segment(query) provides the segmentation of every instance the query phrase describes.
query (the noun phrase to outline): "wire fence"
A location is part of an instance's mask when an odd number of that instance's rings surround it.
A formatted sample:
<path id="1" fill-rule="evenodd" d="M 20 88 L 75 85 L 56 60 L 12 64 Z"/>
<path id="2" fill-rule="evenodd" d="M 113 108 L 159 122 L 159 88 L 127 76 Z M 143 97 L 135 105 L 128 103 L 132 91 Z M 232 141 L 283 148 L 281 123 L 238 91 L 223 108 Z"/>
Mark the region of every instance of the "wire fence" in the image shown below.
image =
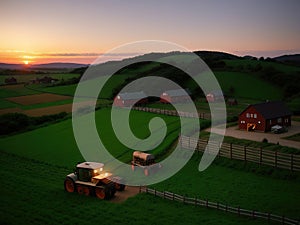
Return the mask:
<path id="1" fill-rule="evenodd" d="M 234 207 L 216 202 L 214 202 L 197 198 L 186 197 L 185 195 L 181 195 L 166 191 L 159 191 L 151 188 L 145 187 L 140 187 L 140 193 L 148 193 L 153 195 L 156 196 L 173 201 L 181 202 L 185 204 L 193 205 L 198 206 L 202 206 L 208 208 L 216 209 L 222 211 L 236 214 L 240 216 L 246 216 L 254 218 L 258 218 L 265 219 L 269 221 L 274 221 L 279 222 L 283 224 L 294 225 L 299 225 L 300 221 L 283 216 L 281 216 L 269 213 L 261 212 L 254 210 L 250 210 L 244 209 L 240 207 Z"/>

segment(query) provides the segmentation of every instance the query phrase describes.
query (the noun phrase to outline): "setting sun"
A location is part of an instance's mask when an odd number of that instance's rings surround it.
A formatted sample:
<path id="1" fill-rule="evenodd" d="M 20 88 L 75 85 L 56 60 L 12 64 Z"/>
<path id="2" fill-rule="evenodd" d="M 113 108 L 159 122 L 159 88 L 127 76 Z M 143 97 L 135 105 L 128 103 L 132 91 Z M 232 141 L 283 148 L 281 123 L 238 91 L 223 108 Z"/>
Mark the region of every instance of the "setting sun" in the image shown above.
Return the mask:
<path id="1" fill-rule="evenodd" d="M 28 65 L 29 63 L 29 61 L 23 61 L 25 65 Z"/>

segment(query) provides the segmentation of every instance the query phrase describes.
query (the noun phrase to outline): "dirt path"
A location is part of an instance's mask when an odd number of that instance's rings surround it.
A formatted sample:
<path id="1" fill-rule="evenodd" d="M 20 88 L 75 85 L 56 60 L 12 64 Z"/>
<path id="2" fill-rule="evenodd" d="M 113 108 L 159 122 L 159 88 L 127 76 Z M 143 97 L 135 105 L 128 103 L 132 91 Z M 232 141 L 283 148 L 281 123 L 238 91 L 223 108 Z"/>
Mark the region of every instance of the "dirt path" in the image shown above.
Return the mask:
<path id="1" fill-rule="evenodd" d="M 248 132 L 243 130 L 239 130 L 237 126 L 227 128 L 226 131 L 225 136 L 230 136 L 235 138 L 244 139 L 260 142 L 265 138 L 267 139 L 269 143 L 273 143 L 275 144 L 279 143 L 280 145 L 294 148 L 299 149 L 300 149 L 300 142 L 295 141 L 291 140 L 284 139 L 282 138 L 287 137 L 295 134 L 300 133 L 300 122 L 292 121 L 292 126 L 290 127 L 288 132 L 280 134 L 274 134 L 270 132 L 266 133 L 256 132 Z M 206 130 L 206 131 L 210 132 L 210 128 Z M 218 129 L 216 129 L 215 132 L 218 133 Z"/>
<path id="2" fill-rule="evenodd" d="M 140 190 L 140 187 L 132 186 L 126 186 L 125 190 L 121 192 L 116 192 L 115 196 L 114 198 L 110 200 L 110 202 L 119 203 L 123 202 L 129 198 L 130 197 L 132 197 L 138 194 Z"/>

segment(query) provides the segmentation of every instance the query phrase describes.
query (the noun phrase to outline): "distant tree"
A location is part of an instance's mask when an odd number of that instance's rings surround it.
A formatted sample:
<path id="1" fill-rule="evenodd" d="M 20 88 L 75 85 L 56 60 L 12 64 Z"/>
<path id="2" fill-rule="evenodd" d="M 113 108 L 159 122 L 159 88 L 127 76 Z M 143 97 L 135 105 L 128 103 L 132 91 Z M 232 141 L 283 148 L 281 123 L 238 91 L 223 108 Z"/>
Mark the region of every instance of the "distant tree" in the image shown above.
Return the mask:
<path id="1" fill-rule="evenodd" d="M 233 96 L 235 92 L 235 88 L 232 86 L 231 85 L 229 89 L 229 93 L 232 97 Z"/>
<path id="2" fill-rule="evenodd" d="M 264 61 L 264 57 L 260 57 L 259 60 L 260 61 Z"/>

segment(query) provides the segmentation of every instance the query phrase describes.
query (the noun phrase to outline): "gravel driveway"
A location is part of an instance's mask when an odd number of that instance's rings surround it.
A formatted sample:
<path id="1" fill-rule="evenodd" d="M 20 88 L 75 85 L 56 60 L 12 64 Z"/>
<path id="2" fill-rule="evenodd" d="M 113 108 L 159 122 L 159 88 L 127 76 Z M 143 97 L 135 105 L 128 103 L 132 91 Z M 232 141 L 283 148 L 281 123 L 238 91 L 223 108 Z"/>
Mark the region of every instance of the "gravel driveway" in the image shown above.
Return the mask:
<path id="1" fill-rule="evenodd" d="M 242 130 L 238 130 L 238 126 L 230 127 L 226 129 L 226 136 L 230 136 L 235 138 L 244 139 L 261 142 L 265 137 L 267 139 L 269 143 L 273 143 L 276 144 L 278 143 L 283 146 L 286 146 L 295 148 L 300 149 L 300 142 L 284 139 L 281 138 L 286 137 L 299 133 L 300 133 L 300 122 L 292 121 L 292 126 L 289 128 L 288 132 L 279 134 L 274 134 L 270 132 L 266 133 L 258 132 L 249 132 Z M 218 129 L 215 129 L 215 132 L 218 133 Z M 210 128 L 206 130 L 206 131 L 210 132 Z"/>

